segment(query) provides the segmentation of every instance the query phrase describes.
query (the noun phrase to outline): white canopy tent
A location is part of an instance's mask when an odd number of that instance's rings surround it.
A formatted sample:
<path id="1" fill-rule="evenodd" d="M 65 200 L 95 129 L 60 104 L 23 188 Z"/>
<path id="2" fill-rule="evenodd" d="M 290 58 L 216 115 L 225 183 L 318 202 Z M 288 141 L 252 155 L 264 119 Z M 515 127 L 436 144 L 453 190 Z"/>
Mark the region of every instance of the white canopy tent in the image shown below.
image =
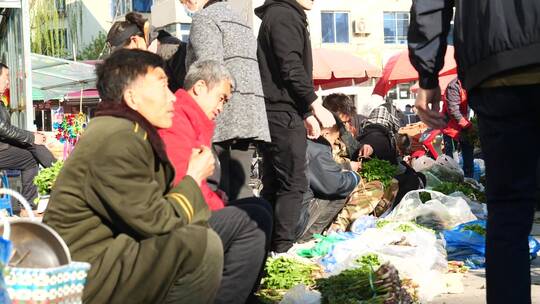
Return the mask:
<path id="1" fill-rule="evenodd" d="M 63 96 L 75 91 L 81 91 L 95 87 L 96 78 L 94 65 L 57 58 L 36 54 L 31 54 L 32 76 L 32 88 L 35 90 L 40 90 L 44 97 L 44 99 L 55 98 L 59 96 Z"/>

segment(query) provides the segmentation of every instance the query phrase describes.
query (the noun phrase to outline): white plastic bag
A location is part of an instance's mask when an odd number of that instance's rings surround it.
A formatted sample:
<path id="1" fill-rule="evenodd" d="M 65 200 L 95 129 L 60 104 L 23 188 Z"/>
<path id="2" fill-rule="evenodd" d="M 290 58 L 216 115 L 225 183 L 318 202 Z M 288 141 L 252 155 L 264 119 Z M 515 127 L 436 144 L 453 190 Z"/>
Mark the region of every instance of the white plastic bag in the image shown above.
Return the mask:
<path id="1" fill-rule="evenodd" d="M 337 244 L 332 252 L 326 257 L 322 259 L 321 263 L 327 272 L 325 276 L 337 275 L 344 270 L 358 267 L 356 260 L 364 255 L 376 253 L 382 263 L 389 262 L 396 267 L 402 279 L 409 278 L 419 285 L 419 296 L 422 303 L 430 301 L 437 295 L 445 292 L 445 282 L 443 274 L 447 271 L 446 252 L 442 243 L 431 230 L 421 228 L 409 222 L 391 222 L 380 228 L 369 228 L 362 234 L 352 239 Z M 402 225 L 407 225 L 413 229 L 404 232 L 398 228 Z"/>
<path id="2" fill-rule="evenodd" d="M 460 197 L 464 199 L 466 201 L 470 208 L 472 213 L 480 220 L 487 220 L 487 205 L 470 199 L 470 198 L 461 192 L 455 192 L 450 194 L 450 196 L 455 197 Z"/>
<path id="3" fill-rule="evenodd" d="M 385 219 L 395 221 L 414 221 L 429 228 L 437 230 L 443 230 L 450 229 L 460 224 L 478 219 L 472 212 L 466 201 L 461 197 L 448 196 L 436 191 L 424 190 L 415 190 L 406 194 L 401 201 Z M 423 204 L 419 195 L 423 192 L 431 194 L 431 199 Z"/>
<path id="4" fill-rule="evenodd" d="M 321 296 L 320 292 L 308 289 L 305 285 L 301 284 L 294 287 L 288 291 L 280 302 L 280 304 L 321 304 Z"/>
<path id="5" fill-rule="evenodd" d="M 424 155 L 416 159 L 413 159 L 412 164 L 413 169 L 418 172 L 423 171 L 429 170 L 435 163 L 435 162 L 436 161 L 431 158 Z"/>
<path id="6" fill-rule="evenodd" d="M 422 171 L 426 178 L 426 183 L 425 188 L 429 190 L 431 190 L 436 187 L 442 184 L 443 182 L 436 176 L 432 173 L 428 171 Z"/>
<path id="7" fill-rule="evenodd" d="M 432 173 L 436 176 L 442 181 L 453 182 L 462 182 L 464 179 L 464 173 L 457 162 L 452 158 L 446 155 L 440 155 L 437 159 L 432 167 L 427 170 Z"/>

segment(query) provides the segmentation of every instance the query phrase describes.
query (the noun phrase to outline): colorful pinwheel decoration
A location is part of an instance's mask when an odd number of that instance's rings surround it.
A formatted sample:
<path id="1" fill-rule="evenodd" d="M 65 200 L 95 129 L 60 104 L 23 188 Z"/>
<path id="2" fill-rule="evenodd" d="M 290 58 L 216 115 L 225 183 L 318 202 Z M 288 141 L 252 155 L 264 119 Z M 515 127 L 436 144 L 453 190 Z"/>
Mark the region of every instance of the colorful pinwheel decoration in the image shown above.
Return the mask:
<path id="1" fill-rule="evenodd" d="M 56 139 L 64 144 L 64 159 L 66 159 L 73 149 L 83 131 L 86 127 L 86 116 L 82 113 L 77 114 L 64 114 L 63 119 L 61 123 L 54 123 L 53 127 L 56 131 Z"/>

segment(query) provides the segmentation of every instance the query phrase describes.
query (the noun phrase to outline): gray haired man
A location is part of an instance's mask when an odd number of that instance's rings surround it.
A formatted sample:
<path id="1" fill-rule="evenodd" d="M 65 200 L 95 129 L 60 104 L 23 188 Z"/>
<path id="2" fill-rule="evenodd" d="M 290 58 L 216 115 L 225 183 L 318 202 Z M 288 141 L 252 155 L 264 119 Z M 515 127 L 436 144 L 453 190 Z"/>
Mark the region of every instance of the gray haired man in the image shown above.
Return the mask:
<path id="1" fill-rule="evenodd" d="M 216 298 L 216 303 L 245 303 L 248 298 L 254 296 L 252 292 L 257 284 L 259 275 L 262 268 L 269 245 L 272 226 L 272 209 L 268 203 L 262 199 L 253 197 L 230 202 L 222 190 L 213 190 L 205 180 L 200 186 L 204 198 L 212 212 L 209 222 L 210 227 L 216 231 L 221 238 L 224 248 L 224 271 L 221 285 Z M 208 60 L 195 63 L 191 65 L 184 82 L 186 90 L 181 89 L 176 92 L 175 114 L 172 127 L 159 132 L 166 146 L 167 154 L 176 171 L 176 180 L 180 180 L 185 176 L 189 163 L 190 156 L 203 147 L 210 147 L 214 130 L 216 117 L 222 112 L 224 104 L 231 98 L 234 81 L 230 73 L 225 66 L 217 61 Z"/>

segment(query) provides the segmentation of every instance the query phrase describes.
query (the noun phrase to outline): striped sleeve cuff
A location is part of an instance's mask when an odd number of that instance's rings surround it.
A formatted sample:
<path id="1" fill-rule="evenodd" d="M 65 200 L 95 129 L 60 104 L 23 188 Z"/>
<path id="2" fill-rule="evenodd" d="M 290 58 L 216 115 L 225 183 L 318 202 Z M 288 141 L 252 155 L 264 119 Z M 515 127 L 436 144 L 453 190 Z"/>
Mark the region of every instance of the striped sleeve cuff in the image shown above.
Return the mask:
<path id="1" fill-rule="evenodd" d="M 209 209 L 199 186 L 191 176 L 185 176 L 166 196 L 170 201 L 178 206 L 181 211 L 185 214 L 187 219 L 190 223 L 208 219 L 210 215 Z"/>

